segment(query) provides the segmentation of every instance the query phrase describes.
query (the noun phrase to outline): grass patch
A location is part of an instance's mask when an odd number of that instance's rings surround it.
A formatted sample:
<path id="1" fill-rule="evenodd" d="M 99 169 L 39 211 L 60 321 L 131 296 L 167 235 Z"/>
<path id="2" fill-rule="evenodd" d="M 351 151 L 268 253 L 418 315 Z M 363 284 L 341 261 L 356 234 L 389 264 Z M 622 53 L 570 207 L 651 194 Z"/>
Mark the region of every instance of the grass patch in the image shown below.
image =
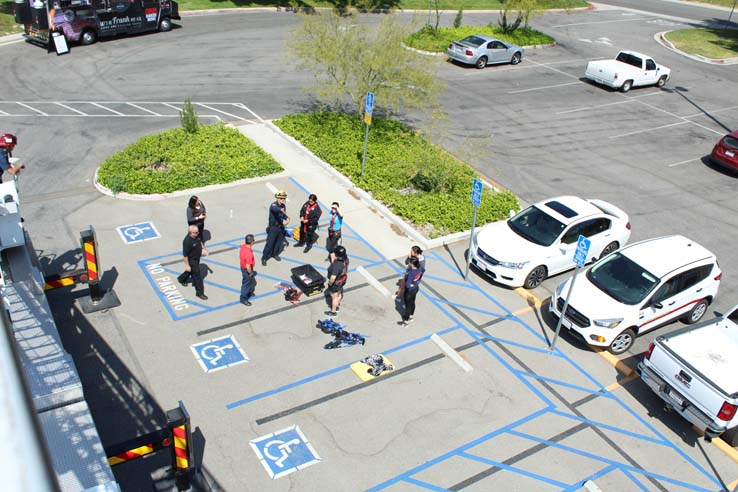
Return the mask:
<path id="1" fill-rule="evenodd" d="M 292 6 L 322 8 L 328 8 L 335 7 L 338 3 L 342 3 L 349 7 L 360 6 L 371 9 L 376 8 L 395 8 L 421 10 L 427 11 L 429 7 L 429 0 L 352 0 L 331 2 L 327 1 L 281 0 L 276 1 L 256 0 L 179 0 L 180 10 L 190 10 L 213 9 L 240 7 L 261 7 Z M 501 8 L 501 2 L 497 0 L 440 0 L 438 9 L 445 10 L 457 10 L 461 7 L 465 10 L 495 10 Z M 539 0 L 539 4 L 541 9 L 585 7 L 589 5 L 585 0 Z"/>
<path id="2" fill-rule="evenodd" d="M 715 59 L 731 58 L 738 57 L 738 30 L 730 29 L 695 28 L 676 30 L 668 33 L 664 36 L 680 50 L 692 54 L 696 54 Z"/>
<path id="3" fill-rule="evenodd" d="M 691 1 L 695 1 L 698 3 L 702 3 L 721 6 L 728 7 L 733 7 L 734 3 L 734 0 L 693 0 Z"/>
<path id="4" fill-rule="evenodd" d="M 460 40 L 467 36 L 477 34 L 484 34 L 522 46 L 546 44 L 550 44 L 554 42 L 553 38 L 539 31 L 529 28 L 518 28 L 513 33 L 507 34 L 503 33 L 501 28 L 486 26 L 464 26 L 457 28 L 446 28 L 442 27 L 436 32 L 426 26 L 410 36 L 404 41 L 408 46 L 418 49 L 431 52 L 445 52 L 451 42 Z"/>
<path id="5" fill-rule="evenodd" d="M 179 128 L 144 137 L 104 161 L 97 172 L 99 182 L 114 192 L 125 192 L 135 194 L 146 194 L 165 193 L 267 175 L 282 171 L 281 166 L 270 156 L 238 131 L 221 124 L 201 126 L 194 135 Z"/>
<path id="6" fill-rule="evenodd" d="M 288 115 L 274 122 L 284 131 L 298 140 L 316 155 L 347 176 L 358 186 L 386 205 L 395 213 L 411 223 L 430 238 L 470 229 L 473 207 L 470 200 L 472 181 L 476 175 L 475 171 L 440 148 L 433 145 L 400 123 L 375 117 L 370 129 L 365 173 L 360 176 L 364 136 L 364 126 L 359 116 L 326 112 Z M 509 209 L 519 210 L 517 198 L 509 191 L 494 193 L 485 188 L 478 214 L 478 223 L 482 224 L 508 217 Z"/>
<path id="7" fill-rule="evenodd" d="M 0 35 L 4 35 L 23 32 L 23 27 L 15 23 L 14 12 L 14 2 L 9 2 L 0 2 Z"/>

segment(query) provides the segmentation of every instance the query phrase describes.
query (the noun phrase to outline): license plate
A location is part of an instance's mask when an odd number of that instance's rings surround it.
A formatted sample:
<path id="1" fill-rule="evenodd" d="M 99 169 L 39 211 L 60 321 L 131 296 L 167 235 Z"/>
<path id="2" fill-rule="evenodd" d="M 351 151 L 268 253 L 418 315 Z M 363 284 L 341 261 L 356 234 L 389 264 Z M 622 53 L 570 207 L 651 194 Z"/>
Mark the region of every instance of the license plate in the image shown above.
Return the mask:
<path id="1" fill-rule="evenodd" d="M 679 406 L 683 406 L 684 404 L 684 398 L 676 392 L 673 390 L 669 388 L 667 388 L 665 392 L 669 395 L 670 398 L 676 402 Z"/>
<path id="2" fill-rule="evenodd" d="M 486 271 L 487 269 L 486 265 L 478 260 L 477 260 L 475 264 L 477 268 L 483 271 Z"/>
<path id="3" fill-rule="evenodd" d="M 735 157 L 735 153 L 731 151 L 727 151 L 725 152 L 726 156 L 733 158 L 731 157 Z"/>

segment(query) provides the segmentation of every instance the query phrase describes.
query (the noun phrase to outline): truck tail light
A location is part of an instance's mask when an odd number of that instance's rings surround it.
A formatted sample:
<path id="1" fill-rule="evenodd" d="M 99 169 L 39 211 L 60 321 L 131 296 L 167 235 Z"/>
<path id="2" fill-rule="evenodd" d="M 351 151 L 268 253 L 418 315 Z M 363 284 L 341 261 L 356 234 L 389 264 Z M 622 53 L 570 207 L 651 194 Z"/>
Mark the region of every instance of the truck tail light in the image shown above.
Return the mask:
<path id="1" fill-rule="evenodd" d="M 466 50 L 465 52 L 466 56 L 473 56 L 473 52 L 470 50 Z"/>
<path id="2" fill-rule="evenodd" d="M 722 272 L 718 274 L 714 279 L 716 281 L 721 281 L 722 277 Z"/>
<path id="3" fill-rule="evenodd" d="M 655 342 L 651 342 L 646 352 L 645 353 L 645 359 L 650 360 L 651 355 L 655 346 Z"/>
<path id="4" fill-rule="evenodd" d="M 730 421 L 735 415 L 738 409 L 738 405 L 732 404 L 725 401 L 717 415 L 720 420 L 726 421 Z"/>
<path id="5" fill-rule="evenodd" d="M 632 231 L 632 227 L 630 222 L 627 222 L 626 227 L 626 229 L 630 231 L 631 229 Z"/>

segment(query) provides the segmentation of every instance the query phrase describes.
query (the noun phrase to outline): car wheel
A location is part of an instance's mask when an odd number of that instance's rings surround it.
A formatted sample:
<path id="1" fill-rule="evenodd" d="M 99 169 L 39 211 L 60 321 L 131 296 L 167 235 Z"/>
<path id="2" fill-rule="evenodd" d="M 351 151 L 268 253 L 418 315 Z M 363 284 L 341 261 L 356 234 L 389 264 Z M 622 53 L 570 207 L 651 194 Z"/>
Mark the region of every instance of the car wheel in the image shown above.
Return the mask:
<path id="1" fill-rule="evenodd" d="M 476 62 L 476 66 L 478 69 L 482 69 L 486 67 L 487 65 L 487 57 L 485 56 L 481 56 Z"/>
<path id="2" fill-rule="evenodd" d="M 727 430 L 722 434 L 721 438 L 729 445 L 733 447 L 738 447 L 738 426 L 731 429 Z"/>
<path id="3" fill-rule="evenodd" d="M 704 315 L 707 311 L 708 303 L 704 298 L 697 303 L 693 307 L 690 311 L 682 320 L 685 324 L 693 324 L 699 321 Z"/>
<path id="4" fill-rule="evenodd" d="M 510 63 L 513 65 L 517 65 L 521 60 L 521 56 L 520 52 L 516 52 L 512 57 Z"/>
<path id="5" fill-rule="evenodd" d="M 635 333 L 630 327 L 622 332 L 617 336 L 615 338 L 608 348 L 608 351 L 614 354 L 620 354 L 626 351 L 633 345 L 635 338 Z"/>
<path id="6" fill-rule="evenodd" d="M 159 31 L 164 32 L 170 31 L 172 29 L 172 25 L 171 20 L 167 17 L 165 17 L 161 19 L 159 27 Z"/>
<path id="7" fill-rule="evenodd" d="M 532 289 L 538 287 L 547 277 L 547 269 L 544 265 L 540 265 L 536 267 L 529 273 L 524 282 L 524 288 L 528 289 Z"/>
<path id="8" fill-rule="evenodd" d="M 617 241 L 613 241 L 608 244 L 603 250 L 597 260 L 601 259 L 610 254 L 619 248 L 619 244 Z"/>
<path id="9" fill-rule="evenodd" d="M 667 78 L 668 77 L 664 75 L 658 79 L 656 86 L 660 88 L 664 86 L 666 82 Z"/>
<path id="10" fill-rule="evenodd" d="M 80 43 L 83 45 L 91 45 L 95 43 L 97 39 L 97 35 L 95 31 L 88 29 L 81 34 L 80 39 Z"/>
<path id="11" fill-rule="evenodd" d="M 633 82 L 631 81 L 633 80 L 626 80 L 623 84 L 621 88 L 621 90 L 623 93 L 627 93 L 632 87 Z"/>

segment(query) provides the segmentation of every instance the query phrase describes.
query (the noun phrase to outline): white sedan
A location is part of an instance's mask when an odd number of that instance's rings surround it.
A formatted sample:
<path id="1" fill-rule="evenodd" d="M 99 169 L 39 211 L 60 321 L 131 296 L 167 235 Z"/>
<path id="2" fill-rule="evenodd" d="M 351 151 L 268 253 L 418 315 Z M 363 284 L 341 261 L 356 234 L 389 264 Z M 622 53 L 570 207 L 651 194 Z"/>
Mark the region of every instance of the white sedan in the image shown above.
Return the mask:
<path id="1" fill-rule="evenodd" d="M 513 287 L 535 288 L 548 277 L 574 268 L 574 254 L 579 236 L 583 235 L 591 241 L 587 261 L 593 261 L 613 252 L 628 242 L 632 231 L 627 214 L 617 207 L 605 201 L 568 196 L 560 196 L 543 201 L 526 208 L 510 219 L 489 224 L 482 229 L 473 239 L 471 251 L 471 261 L 478 271 L 490 277 L 496 282 Z"/>

